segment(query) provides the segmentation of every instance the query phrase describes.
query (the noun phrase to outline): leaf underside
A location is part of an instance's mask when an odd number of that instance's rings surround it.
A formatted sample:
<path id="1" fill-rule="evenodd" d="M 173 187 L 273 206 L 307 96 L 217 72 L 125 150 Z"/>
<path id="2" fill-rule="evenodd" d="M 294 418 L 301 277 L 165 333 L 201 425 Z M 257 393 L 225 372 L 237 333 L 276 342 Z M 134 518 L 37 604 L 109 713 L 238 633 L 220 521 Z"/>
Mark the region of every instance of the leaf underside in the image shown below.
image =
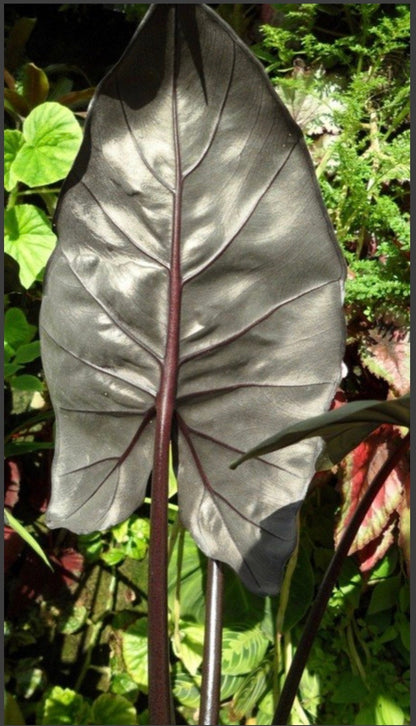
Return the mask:
<path id="1" fill-rule="evenodd" d="M 228 468 L 232 460 L 270 432 L 327 409 L 340 378 L 344 338 L 342 292 L 344 265 L 325 211 L 302 135 L 277 97 L 259 64 L 224 22 L 205 5 L 181 6 L 153 5 L 119 62 L 99 85 L 88 117 L 84 141 L 61 195 L 56 221 L 59 244 L 49 263 L 41 316 L 42 351 L 45 371 L 57 419 L 57 443 L 53 471 L 53 493 L 46 520 L 50 527 L 64 526 L 79 533 L 106 528 L 128 517 L 143 499 L 151 471 L 161 383 L 168 364 L 168 346 L 178 346 L 178 361 L 175 371 L 174 427 L 177 447 L 179 502 L 182 520 L 206 555 L 229 563 L 252 591 L 264 594 L 277 592 L 285 563 L 295 544 L 295 517 L 312 475 L 321 443 L 314 439 L 250 462 L 235 473 Z M 178 340 L 168 341 L 169 319 L 180 311 Z"/>

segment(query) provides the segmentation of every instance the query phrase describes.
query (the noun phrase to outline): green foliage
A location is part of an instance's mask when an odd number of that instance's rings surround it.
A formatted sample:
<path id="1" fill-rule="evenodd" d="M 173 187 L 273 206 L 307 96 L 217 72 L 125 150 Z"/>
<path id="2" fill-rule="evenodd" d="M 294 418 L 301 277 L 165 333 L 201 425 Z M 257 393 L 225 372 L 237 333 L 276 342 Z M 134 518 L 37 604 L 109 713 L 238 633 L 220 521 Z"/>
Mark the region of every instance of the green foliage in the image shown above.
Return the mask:
<path id="1" fill-rule="evenodd" d="M 263 26 L 264 42 L 270 71 L 277 89 L 306 133 L 326 204 L 350 267 L 345 296 L 351 315 L 361 314 L 371 321 L 386 316 L 390 319 L 407 320 L 409 300 L 409 216 L 408 212 L 410 151 L 409 138 L 409 66 L 410 8 L 406 4 L 387 8 L 376 4 L 329 6 L 314 4 L 282 5 L 277 7 L 280 24 Z"/>
<path id="2" fill-rule="evenodd" d="M 53 183 L 64 178 L 69 171 L 80 145 L 82 137 L 82 131 L 72 112 L 68 109 L 56 102 L 45 102 L 33 109 L 24 121 L 20 138 L 16 138 L 17 131 L 5 131 L 9 149 L 8 160 L 10 165 L 8 169 L 9 179 L 13 185 L 20 181 L 32 188 Z M 15 150 L 14 156 L 10 152 Z M 9 139 L 12 133 L 14 138 Z"/>

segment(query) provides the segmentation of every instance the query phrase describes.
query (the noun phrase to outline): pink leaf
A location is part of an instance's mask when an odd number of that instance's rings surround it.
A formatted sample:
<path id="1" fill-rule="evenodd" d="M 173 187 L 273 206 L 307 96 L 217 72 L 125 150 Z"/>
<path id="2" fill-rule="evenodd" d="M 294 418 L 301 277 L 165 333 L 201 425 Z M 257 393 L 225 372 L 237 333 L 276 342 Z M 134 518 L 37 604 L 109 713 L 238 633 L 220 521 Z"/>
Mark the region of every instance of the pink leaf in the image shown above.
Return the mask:
<path id="1" fill-rule="evenodd" d="M 405 481 L 408 474 L 408 463 L 402 460 L 389 476 L 374 500 L 362 523 L 351 548 L 349 554 L 359 553 L 361 571 L 370 570 L 385 553 L 392 542 L 393 515 L 398 514 L 403 505 Z M 335 543 L 338 543 L 368 486 L 384 463 L 397 446 L 397 441 L 401 438 L 398 430 L 388 425 L 382 425 L 347 457 L 342 469 L 341 489 L 343 500 L 340 516 L 335 533 Z"/>

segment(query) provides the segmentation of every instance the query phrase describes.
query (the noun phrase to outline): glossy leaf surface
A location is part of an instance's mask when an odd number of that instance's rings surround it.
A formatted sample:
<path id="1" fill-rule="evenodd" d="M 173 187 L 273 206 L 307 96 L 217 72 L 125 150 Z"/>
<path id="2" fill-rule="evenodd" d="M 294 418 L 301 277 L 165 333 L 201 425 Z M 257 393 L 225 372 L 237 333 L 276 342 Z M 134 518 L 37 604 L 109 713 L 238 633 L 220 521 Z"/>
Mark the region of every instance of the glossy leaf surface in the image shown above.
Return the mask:
<path id="1" fill-rule="evenodd" d="M 109 527 L 130 515 L 143 499 L 152 466 L 154 439 L 162 397 L 173 397 L 180 511 L 183 521 L 204 553 L 232 565 L 250 589 L 264 594 L 277 592 L 285 563 L 295 543 L 295 517 L 313 472 L 320 442 L 307 440 L 288 450 L 252 461 L 236 473 L 228 468 L 233 459 L 270 432 L 327 409 L 339 380 L 344 340 L 342 293 L 344 265 L 319 193 L 310 159 L 300 132 L 277 97 L 258 62 L 224 22 L 206 6 L 153 5 L 120 61 L 99 85 L 87 121 L 84 142 L 63 190 L 56 221 L 59 244 L 49 264 L 41 320 L 44 367 L 57 417 L 57 441 L 48 522 L 51 527 L 64 526 L 79 533 Z M 162 383 L 167 378 L 174 383 L 167 393 Z"/>

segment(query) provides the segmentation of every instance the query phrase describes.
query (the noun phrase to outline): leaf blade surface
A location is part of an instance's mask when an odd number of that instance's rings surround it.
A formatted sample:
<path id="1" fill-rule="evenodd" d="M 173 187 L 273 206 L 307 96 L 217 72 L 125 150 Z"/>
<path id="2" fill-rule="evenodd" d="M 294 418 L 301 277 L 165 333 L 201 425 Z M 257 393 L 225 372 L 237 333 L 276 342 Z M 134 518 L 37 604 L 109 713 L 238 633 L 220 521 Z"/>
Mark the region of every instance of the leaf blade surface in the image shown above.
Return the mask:
<path id="1" fill-rule="evenodd" d="M 229 563 L 255 593 L 275 593 L 295 540 L 295 517 L 313 472 L 319 445 L 316 439 L 252 462 L 236 473 L 228 465 L 256 436 L 327 409 L 340 377 L 344 332 L 341 303 L 344 265 L 321 200 L 312 165 L 299 130 L 277 98 L 260 65 L 221 19 L 204 6 L 159 6 L 153 6 L 121 59 L 99 86 L 87 122 L 84 142 L 61 196 L 57 218 L 59 245 L 49 265 L 41 322 L 45 371 L 58 419 L 58 444 L 54 467 L 54 486 L 48 526 L 64 525 L 81 532 L 109 527 L 129 515 L 142 501 L 151 469 L 157 411 L 166 375 L 177 384 L 174 407 L 178 439 L 178 490 L 182 519 L 205 554 Z M 178 359 L 172 372 L 168 348 L 177 346 Z M 179 330 L 170 323 L 180 314 Z M 63 380 L 74 381 L 70 389 L 62 385 Z"/>

